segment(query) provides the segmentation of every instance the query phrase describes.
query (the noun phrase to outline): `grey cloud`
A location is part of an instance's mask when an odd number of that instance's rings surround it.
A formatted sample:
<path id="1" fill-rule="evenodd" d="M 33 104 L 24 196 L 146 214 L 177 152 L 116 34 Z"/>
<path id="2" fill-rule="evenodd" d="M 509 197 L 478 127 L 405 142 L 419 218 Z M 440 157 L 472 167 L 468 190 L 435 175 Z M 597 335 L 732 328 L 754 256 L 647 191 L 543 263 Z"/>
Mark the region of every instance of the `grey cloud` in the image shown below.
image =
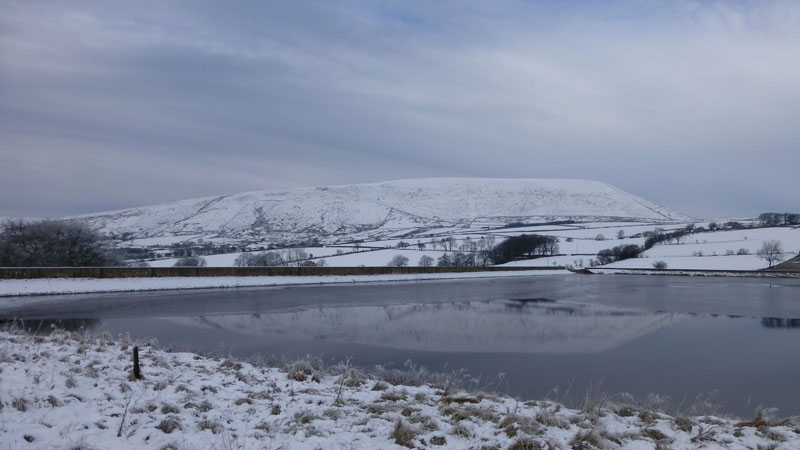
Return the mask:
<path id="1" fill-rule="evenodd" d="M 548 177 L 599 179 L 695 216 L 750 215 L 769 209 L 797 209 L 795 168 L 800 166 L 796 121 L 800 108 L 800 60 L 800 6 L 788 1 L 748 5 L 631 1 L 610 3 L 434 2 L 264 2 L 221 4 L 215 2 L 89 3 L 36 2 L 4 3 L 0 35 L 0 190 L 13 193 L 0 196 L 0 215 L 62 215 L 256 189 L 428 176 Z"/>

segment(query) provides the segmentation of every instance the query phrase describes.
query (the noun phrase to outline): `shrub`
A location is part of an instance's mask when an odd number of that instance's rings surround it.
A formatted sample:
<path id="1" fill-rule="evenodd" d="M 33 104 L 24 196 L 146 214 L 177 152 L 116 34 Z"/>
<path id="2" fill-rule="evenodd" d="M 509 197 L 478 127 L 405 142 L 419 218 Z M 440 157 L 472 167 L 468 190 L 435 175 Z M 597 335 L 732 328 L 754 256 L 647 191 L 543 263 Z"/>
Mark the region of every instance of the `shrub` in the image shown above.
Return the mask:
<path id="1" fill-rule="evenodd" d="M 598 261 L 600 265 L 608 264 L 617 261 L 638 257 L 643 250 L 639 245 L 628 244 L 626 245 L 620 245 L 610 249 L 601 250 L 598 254 Z"/>
<path id="2" fill-rule="evenodd" d="M 7 221 L 0 232 L 0 266 L 15 267 L 91 267 L 123 265 L 122 261 L 102 245 L 101 236 L 91 230 L 84 224 L 77 222 L 66 222 L 50 220 L 28 222 L 20 221 Z"/>
<path id="3" fill-rule="evenodd" d="M 654 262 L 653 265 L 654 268 L 659 270 L 663 270 L 667 269 L 667 264 L 665 261 L 661 260 Z"/>

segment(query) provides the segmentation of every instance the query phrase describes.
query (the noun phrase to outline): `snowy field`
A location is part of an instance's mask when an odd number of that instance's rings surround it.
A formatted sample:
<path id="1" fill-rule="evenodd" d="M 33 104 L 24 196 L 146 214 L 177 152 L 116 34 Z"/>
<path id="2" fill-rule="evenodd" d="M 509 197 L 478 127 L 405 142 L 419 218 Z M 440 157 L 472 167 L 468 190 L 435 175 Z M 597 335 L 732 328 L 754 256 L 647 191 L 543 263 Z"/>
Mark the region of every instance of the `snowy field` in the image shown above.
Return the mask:
<path id="1" fill-rule="evenodd" d="M 765 261 L 753 255 L 733 255 L 729 256 L 709 256 L 697 257 L 687 256 L 665 257 L 646 257 L 628 259 L 601 266 L 603 268 L 645 268 L 652 269 L 657 261 L 662 261 L 667 263 L 667 269 L 702 270 L 758 270 L 766 267 Z"/>
<path id="2" fill-rule="evenodd" d="M 203 256 L 209 267 L 234 267 L 236 258 L 245 252 L 230 253 Z M 301 249 L 314 257 L 321 257 L 325 258 L 337 254 L 337 252 L 347 253 L 357 251 L 356 247 L 306 247 Z M 172 267 L 180 258 L 170 258 L 147 262 L 152 267 Z M 365 249 L 360 249 L 360 251 L 370 251 Z M 248 252 L 251 253 L 261 253 L 259 252 Z"/>
<path id="3" fill-rule="evenodd" d="M 776 227 L 694 233 L 683 238 L 681 243 L 660 243 L 641 254 L 639 258 L 628 259 L 601 266 L 603 268 L 653 268 L 653 264 L 658 261 L 666 262 L 669 269 L 695 270 L 758 270 L 767 268 L 768 263 L 755 254 L 766 240 L 776 240 L 780 242 L 784 251 L 781 259 L 785 261 L 792 258 L 800 253 L 800 228 Z M 556 231 L 548 234 L 559 237 L 559 252 L 567 255 L 510 262 L 503 266 L 513 266 L 545 267 L 554 265 L 580 267 L 581 261 L 586 267 L 599 251 L 621 245 L 644 245 L 644 238 L 617 238 L 617 232 L 622 229 L 625 236 L 663 227 L 651 224 L 646 226 L 632 226 L 625 225 L 603 229 L 594 227 L 568 231 Z M 683 229 L 685 225 L 664 226 L 667 231 L 674 229 Z M 604 234 L 605 240 L 595 240 L 596 234 Z M 573 238 L 571 242 L 566 241 L 567 237 Z M 743 251 L 748 254 L 738 254 Z"/>
<path id="4" fill-rule="evenodd" d="M 565 270 L 538 270 L 534 271 L 506 271 L 454 273 L 371 275 L 337 276 L 258 276 L 236 277 L 170 277 L 148 278 L 111 278 L 101 279 L 78 278 L 72 279 L 64 278 L 5 280 L 0 280 L 0 297 L 58 294 L 112 292 L 120 292 L 185 289 L 250 287 L 296 285 L 387 282 L 496 277 L 514 277 L 571 274 Z"/>
<path id="5" fill-rule="evenodd" d="M 594 256 L 554 256 L 552 257 L 543 257 L 534 259 L 514 261 L 512 261 L 498 266 L 501 267 L 541 267 L 564 266 L 571 265 L 575 267 L 581 267 L 581 264 L 588 266 L 588 262 L 590 258 L 594 258 Z"/>
<path id="6" fill-rule="evenodd" d="M 408 257 L 408 266 L 418 266 L 421 255 L 429 255 L 435 261 L 445 253 L 454 255 L 467 238 L 477 243 L 481 237 L 493 237 L 495 245 L 510 237 L 533 232 L 558 237 L 558 256 L 511 262 L 508 266 L 550 267 L 554 265 L 575 267 L 588 266 L 600 251 L 622 245 L 644 245 L 645 238 L 631 236 L 653 231 L 659 228 L 667 232 L 684 229 L 687 225 L 708 228 L 710 221 L 679 223 L 611 222 L 593 222 L 563 225 L 541 225 L 488 229 L 476 227 L 459 227 L 430 230 L 434 237 L 423 234 L 401 239 L 386 239 L 362 242 L 360 247 L 311 247 L 303 249 L 314 257 L 310 260 L 315 262 L 324 257 L 326 265 L 336 267 L 359 266 L 386 266 L 396 254 Z M 636 258 L 617 262 L 604 266 L 610 268 L 652 268 L 656 261 L 665 261 L 669 269 L 702 270 L 756 270 L 766 268 L 768 263 L 755 254 L 766 240 L 778 240 L 784 251 L 781 260 L 788 260 L 800 253 L 800 228 L 773 227 L 701 232 L 687 235 L 678 243 L 659 243 Z M 231 267 L 239 253 L 204 256 L 209 267 Z M 453 250 L 446 253 L 440 243 L 435 250 L 431 240 L 438 241 L 448 237 L 455 239 Z M 149 261 L 151 267 L 168 267 L 174 265 L 178 258 Z M 408 243 L 408 248 L 394 248 L 401 242 Z M 753 221 L 737 219 L 743 225 Z M 418 242 L 425 245 L 424 251 L 418 248 Z M 728 219 L 720 219 L 716 223 L 725 223 Z"/>
<path id="7" fill-rule="evenodd" d="M 646 251 L 638 258 L 620 261 L 601 267 L 610 268 L 652 268 L 655 261 L 665 261 L 668 269 L 723 270 L 755 270 L 767 268 L 768 263 L 755 254 L 766 240 L 776 240 L 781 242 L 784 253 L 781 258 L 787 261 L 800 253 L 800 228 L 779 227 L 779 228 L 762 228 L 698 233 L 686 236 L 680 244 L 659 244 Z M 738 253 L 741 249 L 747 250 L 748 255 L 730 255 L 730 253 Z"/>
<path id="8" fill-rule="evenodd" d="M 12 331 L 0 331 L 0 441 L 5 449 L 387 449 L 420 448 L 465 449 L 471 448 L 560 449 L 618 448 L 627 449 L 800 449 L 800 430 L 797 419 L 780 420 L 765 416 L 746 421 L 703 415 L 669 416 L 641 403 L 623 403 L 625 396 L 616 396 L 617 405 L 605 397 L 588 396 L 587 406 L 578 411 L 550 401 L 518 401 L 509 397 L 460 391 L 445 377 L 428 377 L 426 384 L 415 372 L 392 377 L 398 384 L 388 383 L 342 364 L 326 368 L 299 360 L 277 368 L 187 353 L 169 353 L 139 341 L 143 380 L 131 379 L 132 343 L 107 336 L 91 337 L 57 331 L 48 336 L 32 336 Z"/>

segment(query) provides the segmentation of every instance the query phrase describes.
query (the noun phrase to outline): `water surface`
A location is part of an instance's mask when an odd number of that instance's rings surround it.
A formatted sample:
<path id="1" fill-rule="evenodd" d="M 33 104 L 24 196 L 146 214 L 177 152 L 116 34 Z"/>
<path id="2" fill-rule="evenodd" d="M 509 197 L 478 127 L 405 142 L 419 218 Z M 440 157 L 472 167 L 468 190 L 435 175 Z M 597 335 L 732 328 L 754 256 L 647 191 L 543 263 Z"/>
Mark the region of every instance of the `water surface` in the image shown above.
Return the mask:
<path id="1" fill-rule="evenodd" d="M 570 402 L 580 401 L 589 385 L 612 394 L 629 393 L 641 399 L 652 392 L 669 397 L 673 406 L 683 408 L 709 400 L 725 412 L 750 416 L 759 405 L 776 407 L 784 414 L 800 414 L 800 280 L 623 276 L 539 276 L 535 277 L 351 285 L 68 296 L 0 300 L 0 316 L 23 318 L 32 327 L 55 319 L 65 326 L 123 334 L 136 338 L 155 337 L 162 346 L 220 352 L 237 356 L 313 354 L 333 362 L 352 356 L 354 364 L 403 367 L 408 361 L 433 371 L 464 369 L 485 382 L 503 380 L 494 387 L 524 399 L 549 397 Z"/>

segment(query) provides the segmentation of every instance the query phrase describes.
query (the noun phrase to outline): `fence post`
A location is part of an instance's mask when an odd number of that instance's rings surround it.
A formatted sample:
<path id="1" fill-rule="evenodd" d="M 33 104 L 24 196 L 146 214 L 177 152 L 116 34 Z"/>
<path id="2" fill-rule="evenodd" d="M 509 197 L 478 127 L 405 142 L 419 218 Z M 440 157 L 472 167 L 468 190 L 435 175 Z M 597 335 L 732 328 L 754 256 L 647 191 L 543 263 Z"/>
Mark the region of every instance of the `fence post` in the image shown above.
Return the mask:
<path id="1" fill-rule="evenodd" d="M 137 380 L 141 379 L 141 375 L 139 361 L 139 357 L 138 346 L 134 346 L 133 351 L 133 378 Z"/>

